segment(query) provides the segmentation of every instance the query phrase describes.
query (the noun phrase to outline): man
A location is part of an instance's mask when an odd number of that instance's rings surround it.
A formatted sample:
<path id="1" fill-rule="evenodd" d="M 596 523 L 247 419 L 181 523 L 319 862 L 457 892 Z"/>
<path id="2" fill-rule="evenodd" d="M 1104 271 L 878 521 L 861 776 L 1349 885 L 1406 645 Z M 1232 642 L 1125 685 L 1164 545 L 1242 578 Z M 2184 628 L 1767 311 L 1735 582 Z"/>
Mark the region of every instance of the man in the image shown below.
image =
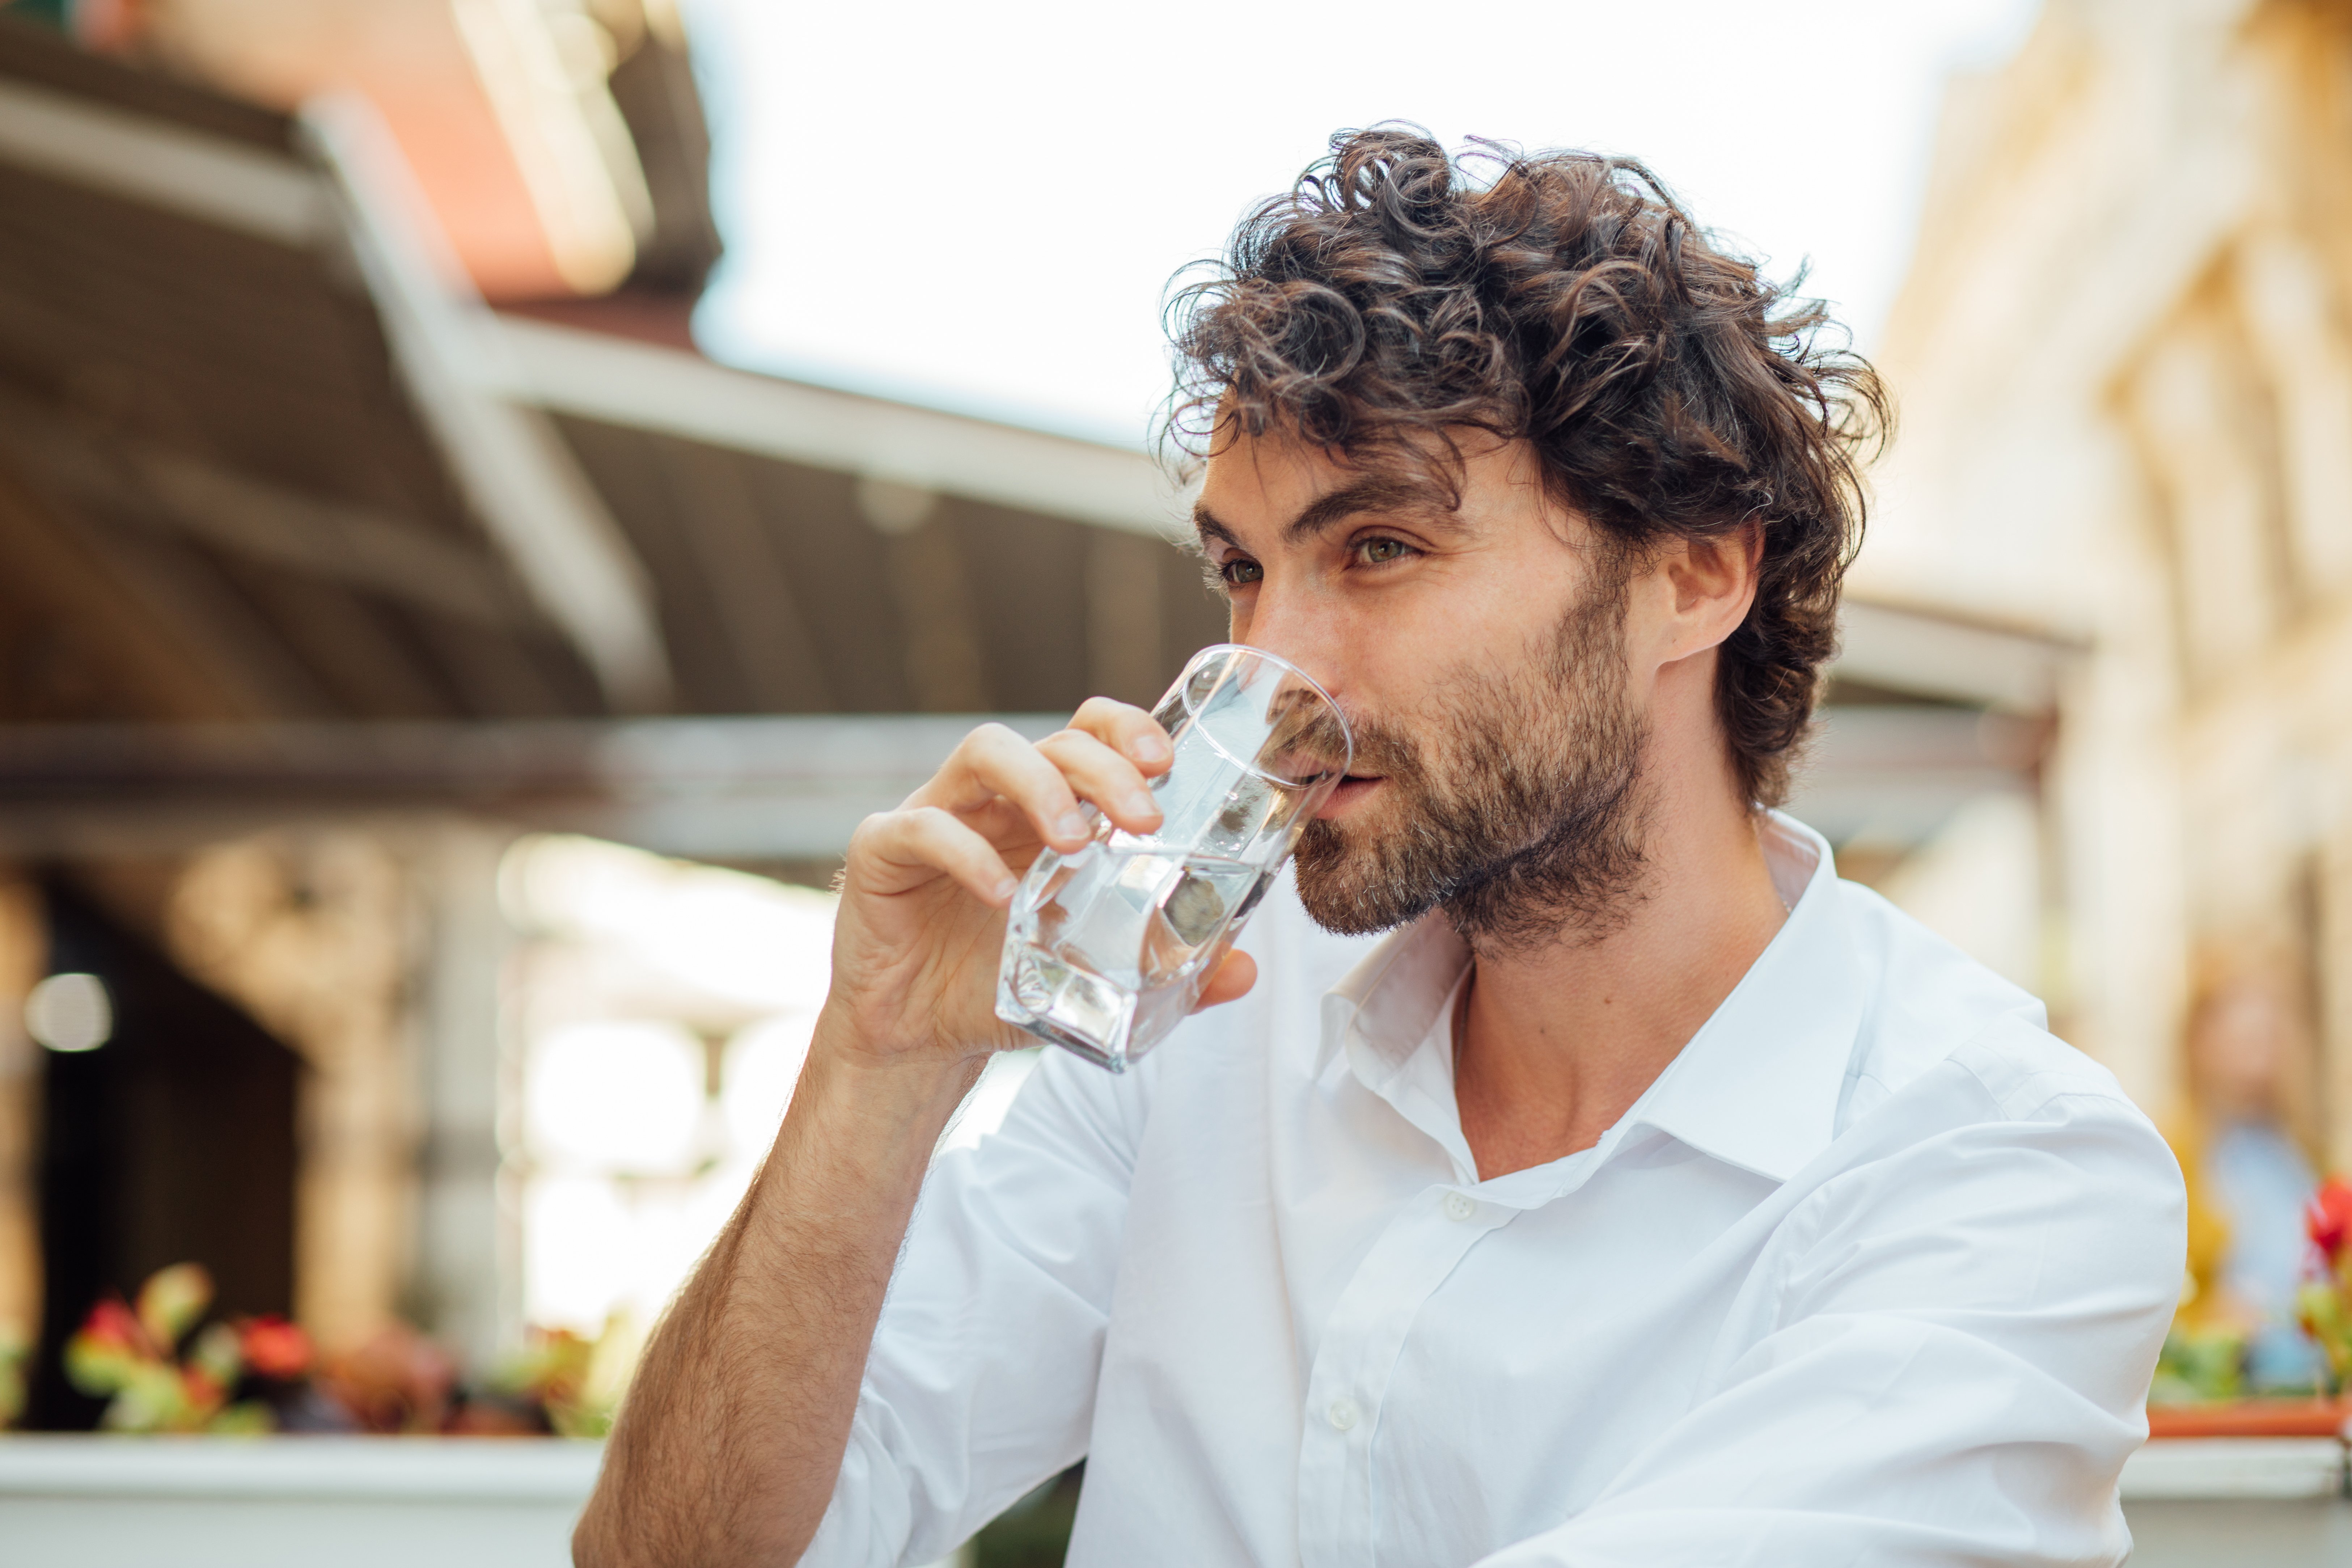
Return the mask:
<path id="1" fill-rule="evenodd" d="M 1025 1490 L 1084 1457 L 1074 1564 L 2114 1563 L 2128 1550 L 2115 1491 L 2182 1268 L 2182 1193 L 2165 1147 L 2105 1073 L 2044 1033 L 2040 1005 L 1835 873 L 1819 836 L 1772 810 L 1805 727 L 1860 515 L 1853 457 L 1881 403 L 1868 368 L 1814 342 L 1822 323 L 1700 232 L 1633 164 L 1580 156 L 1503 157 L 1478 181 L 1422 137 L 1386 130 L 1344 135 L 1295 192 L 1246 219 L 1219 275 L 1183 298 L 1176 427 L 1209 457 L 1196 521 L 1240 640 L 1289 656 L 1349 715 L 1357 761 L 1296 857 L 1296 899 L 1321 927 L 1380 942 L 1307 941 L 1274 900 L 1209 989 L 1206 1012 L 1124 1078 L 1049 1051 L 997 1134 L 930 1167 L 932 1146 L 990 1051 L 1024 1043 L 991 1014 L 1003 909 L 1027 860 L 1085 837 L 1081 801 L 1145 831 L 1168 742 L 1139 711 L 1098 700 L 1040 744 L 984 727 L 904 807 L 865 823 L 848 854 L 829 997 L 793 1104 L 761 1175 L 650 1345 L 575 1545 L 583 1564 L 895 1563 L 940 1557 Z"/>

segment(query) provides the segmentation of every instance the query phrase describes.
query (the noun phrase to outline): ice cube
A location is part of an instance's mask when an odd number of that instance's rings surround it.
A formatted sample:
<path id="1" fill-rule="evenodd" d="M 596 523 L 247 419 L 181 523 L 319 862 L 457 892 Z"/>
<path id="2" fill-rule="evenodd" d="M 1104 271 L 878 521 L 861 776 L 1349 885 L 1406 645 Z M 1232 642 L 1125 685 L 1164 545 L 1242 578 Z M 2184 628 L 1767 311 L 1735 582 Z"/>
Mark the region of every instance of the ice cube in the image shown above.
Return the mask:
<path id="1" fill-rule="evenodd" d="M 1185 945 L 1195 947 L 1211 939 L 1228 911 L 1222 890 L 1209 877 L 1189 868 L 1181 877 L 1163 907 L 1170 927 Z"/>
<path id="2" fill-rule="evenodd" d="M 1142 908 L 1160 904 L 1181 873 L 1181 863 L 1167 854 L 1136 854 L 1119 868 L 1115 885 L 1127 894 L 1134 907 Z"/>
<path id="3" fill-rule="evenodd" d="M 1241 857 L 1249 853 L 1264 832 L 1270 813 L 1282 792 L 1267 780 L 1244 775 L 1228 788 L 1198 842 L 1201 850 L 1223 856 Z"/>

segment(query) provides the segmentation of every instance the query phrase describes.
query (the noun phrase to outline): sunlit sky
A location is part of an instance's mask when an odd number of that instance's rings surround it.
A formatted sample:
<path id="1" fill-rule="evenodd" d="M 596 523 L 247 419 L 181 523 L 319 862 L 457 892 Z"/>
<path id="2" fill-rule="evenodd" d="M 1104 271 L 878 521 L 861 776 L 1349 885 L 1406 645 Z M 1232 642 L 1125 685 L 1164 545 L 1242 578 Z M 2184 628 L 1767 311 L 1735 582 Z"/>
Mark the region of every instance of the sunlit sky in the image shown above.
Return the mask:
<path id="1" fill-rule="evenodd" d="M 1710 226 L 1735 237 L 1780 275 L 1810 260 L 1810 291 L 1832 300 L 1867 348 L 1899 287 L 1927 174 L 1941 85 L 1951 70 L 1996 64 L 2030 31 L 2040 0 L 1697 0 L 1643 5 L 1579 0 L 1465 9 L 1364 0 L 1344 6 L 1279 0 L 1197 10 L 1097 4 L 813 5 L 770 0 L 690 0 L 686 6 L 719 142 L 713 186 L 730 252 L 696 321 L 706 352 L 745 366 L 1128 445 L 1140 445 L 1169 379 L 1160 304 L 1171 272 L 1216 250 L 1243 210 L 1289 184 L 1337 128 L 1409 119 L 1454 145 L 1468 134 L 1645 158 Z"/>

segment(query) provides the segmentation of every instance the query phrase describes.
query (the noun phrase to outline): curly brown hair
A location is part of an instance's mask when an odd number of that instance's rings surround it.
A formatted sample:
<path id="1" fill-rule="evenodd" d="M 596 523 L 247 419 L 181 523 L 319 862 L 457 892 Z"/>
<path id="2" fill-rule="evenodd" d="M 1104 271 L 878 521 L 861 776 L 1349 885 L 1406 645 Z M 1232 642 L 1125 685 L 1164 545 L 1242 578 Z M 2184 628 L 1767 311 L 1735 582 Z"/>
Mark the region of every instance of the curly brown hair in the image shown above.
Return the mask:
<path id="1" fill-rule="evenodd" d="M 1529 155 L 1481 141 L 1458 159 L 1415 127 L 1341 132 L 1295 186 L 1245 216 L 1212 275 L 1178 290 L 1169 309 L 1178 379 L 1165 428 L 1175 446 L 1196 457 L 1213 450 L 1220 428 L 1257 437 L 1277 426 L 1357 463 L 1441 454 L 1457 476 L 1463 430 L 1531 443 L 1552 490 L 1635 560 L 1654 543 L 1761 525 L 1762 560 L 1754 605 L 1720 653 L 1717 705 L 1744 789 L 1764 805 L 1785 799 L 1790 762 L 1809 726 L 1822 664 L 1835 653 L 1839 589 L 1864 526 L 1861 463 L 1891 432 L 1891 405 L 1876 373 L 1846 347 L 1824 305 L 1765 279 L 1758 265 L 1697 225 L 1639 162 L 1570 151 Z"/>

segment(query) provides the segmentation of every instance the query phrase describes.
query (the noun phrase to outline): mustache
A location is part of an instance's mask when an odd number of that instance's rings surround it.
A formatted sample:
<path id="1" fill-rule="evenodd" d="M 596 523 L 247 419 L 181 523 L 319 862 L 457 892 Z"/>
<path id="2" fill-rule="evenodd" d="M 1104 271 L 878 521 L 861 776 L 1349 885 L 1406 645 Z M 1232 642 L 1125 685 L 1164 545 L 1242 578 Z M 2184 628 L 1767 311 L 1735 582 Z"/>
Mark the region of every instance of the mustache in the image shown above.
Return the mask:
<path id="1" fill-rule="evenodd" d="M 1364 714 L 1349 715 L 1344 724 L 1339 715 L 1323 702 L 1302 700 L 1288 705 L 1276 721 L 1272 744 L 1286 776 L 1304 778 L 1341 770 L 1354 775 L 1417 779 L 1425 773 L 1419 748 L 1402 732 Z"/>

